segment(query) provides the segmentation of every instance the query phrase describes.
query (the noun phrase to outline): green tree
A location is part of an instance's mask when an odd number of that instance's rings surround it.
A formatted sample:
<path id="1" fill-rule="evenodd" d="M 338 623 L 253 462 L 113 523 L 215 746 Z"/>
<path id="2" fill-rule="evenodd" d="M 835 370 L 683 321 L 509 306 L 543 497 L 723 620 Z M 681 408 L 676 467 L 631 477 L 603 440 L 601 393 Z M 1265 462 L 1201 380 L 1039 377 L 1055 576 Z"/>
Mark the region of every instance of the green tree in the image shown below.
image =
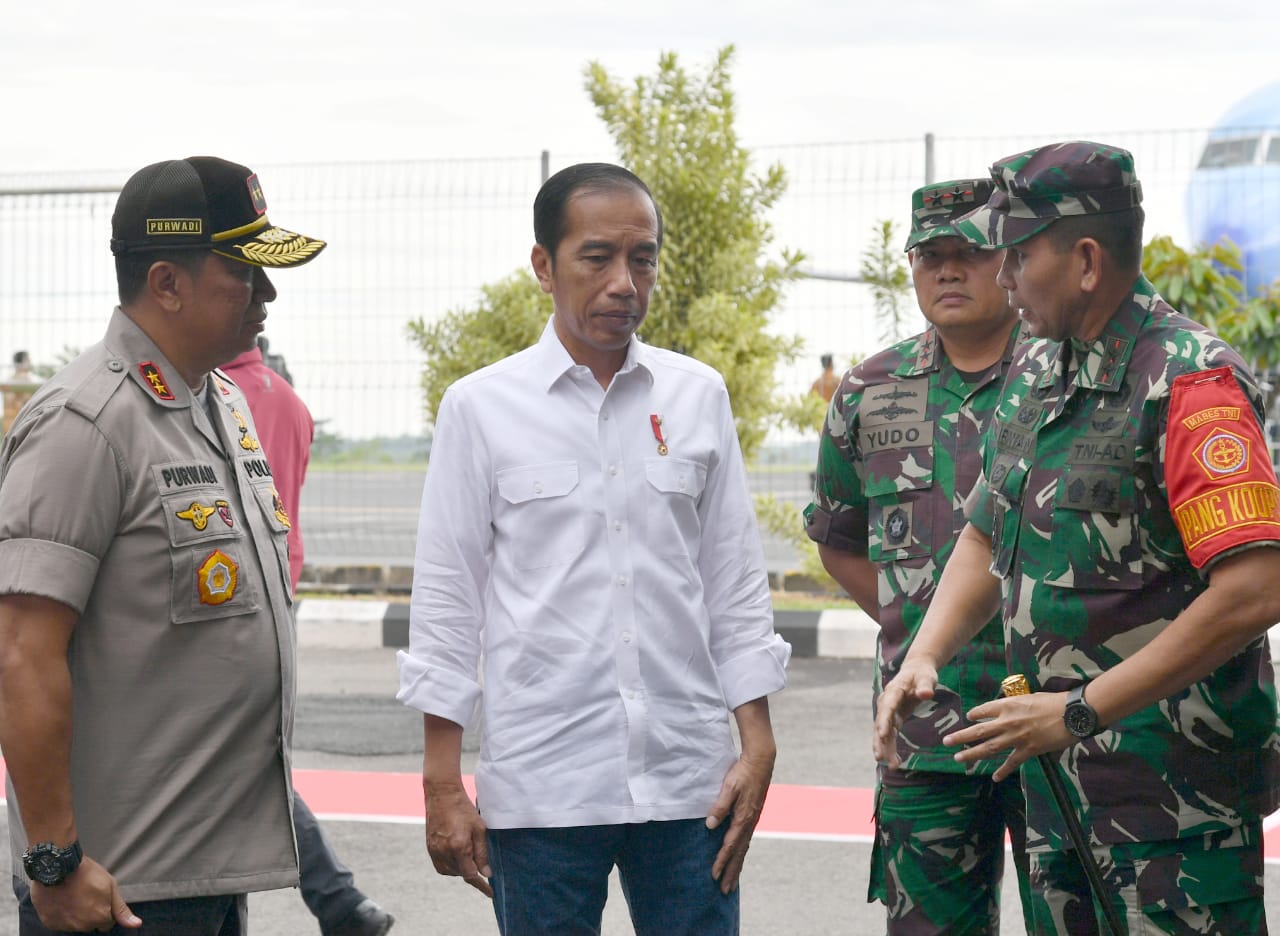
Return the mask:
<path id="1" fill-rule="evenodd" d="M 502 280 L 482 287 L 479 304 L 474 309 L 454 310 L 431 324 L 420 318 L 408 323 L 408 335 L 424 353 L 426 361 L 421 378 L 428 421 L 432 421 L 447 387 L 459 378 L 536 342 L 552 311 L 551 298 L 541 290 L 531 270 L 518 270 Z"/>
<path id="2" fill-rule="evenodd" d="M 881 341 L 893 344 L 906 337 L 906 320 L 910 309 L 911 283 L 910 274 L 894 223 L 886 218 L 875 225 L 872 243 L 863 251 L 860 273 L 863 280 L 871 289 Z"/>
<path id="3" fill-rule="evenodd" d="M 1274 284 L 1256 295 L 1247 297 L 1240 274 L 1243 268 L 1240 250 L 1226 237 L 1212 245 L 1201 244 L 1191 251 L 1185 250 L 1166 235 L 1151 239 L 1144 249 L 1143 270 L 1161 295 L 1183 313 L 1209 327 L 1230 344 L 1261 374 L 1275 371 L 1280 362 L 1280 284 Z"/>
<path id="4" fill-rule="evenodd" d="M 624 84 L 613 79 L 598 62 L 585 69 L 585 88 L 616 144 L 621 162 L 646 181 L 662 209 L 665 227 L 658 282 L 641 335 L 649 344 L 684 352 L 716 368 L 726 379 L 744 452 L 749 461 L 770 428 L 778 423 L 782 405 L 774 376 L 778 364 L 794 359 L 801 346 L 800 339 L 769 334 L 766 326 L 787 282 L 798 277 L 799 252 L 782 250 L 776 259 L 768 255 L 773 234 L 765 216 L 786 189 L 781 166 L 768 166 L 760 176 L 752 172 L 749 152 L 738 142 L 730 77 L 733 47 L 724 48 L 704 74 L 690 74 L 671 53 L 660 56 L 657 74 Z M 530 274 L 521 272 L 484 289 L 478 308 L 455 310 L 431 325 L 420 319 L 409 324 L 409 337 L 424 351 L 426 359 L 422 380 L 430 420 L 449 382 L 536 341 L 552 307 Z"/>
<path id="5" fill-rule="evenodd" d="M 781 165 L 768 166 L 759 177 L 751 171 L 750 154 L 739 142 L 734 125 L 736 111 L 730 76 L 734 47 L 720 49 L 707 73 L 694 76 L 681 67 L 674 52 L 660 55 L 657 74 L 624 84 L 613 79 L 598 62 L 586 67 L 587 91 L 617 146 L 622 161 L 648 183 L 664 213 L 665 230 L 658 282 L 643 333 L 647 342 L 687 353 L 714 367 L 724 375 L 736 416 L 743 450 L 749 460 L 779 416 L 775 374 L 778 363 L 794 359 L 802 347 L 799 339 L 768 334 L 767 326 L 785 283 L 798 277 L 799 252 L 782 250 L 778 260 L 765 257 L 773 235 L 765 214 L 785 192 L 786 180 Z"/>

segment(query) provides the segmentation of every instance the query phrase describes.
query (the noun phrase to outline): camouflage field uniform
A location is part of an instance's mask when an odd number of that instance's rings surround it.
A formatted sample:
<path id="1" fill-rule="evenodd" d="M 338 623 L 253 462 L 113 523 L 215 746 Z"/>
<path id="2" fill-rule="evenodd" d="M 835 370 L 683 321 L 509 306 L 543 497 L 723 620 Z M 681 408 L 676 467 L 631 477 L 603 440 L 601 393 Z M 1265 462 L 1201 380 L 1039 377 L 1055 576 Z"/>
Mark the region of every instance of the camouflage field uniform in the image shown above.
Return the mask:
<path id="1" fill-rule="evenodd" d="M 806 510 L 806 531 L 814 541 L 869 557 L 879 568 L 879 635 L 872 701 L 895 672 L 922 620 L 964 519 L 963 502 L 981 475 L 980 443 L 1012 353 L 1016 331 L 1001 361 L 968 381 L 951 365 L 933 328 L 871 357 L 847 372 L 832 400 L 820 442 L 814 501 Z M 1016 779 L 995 785 L 988 778 L 996 763 L 959 764 L 941 742 L 943 734 L 964 726 L 967 709 L 997 697 L 1006 672 L 1001 626 L 997 616 L 940 674 L 939 692 L 921 716 L 907 721 L 898 739 L 902 769 L 881 768 L 876 810 L 877 829 L 868 899 L 885 902 L 892 934 L 986 933 L 998 930 L 1000 881 L 1006 825 L 1020 846 L 1024 821 L 1022 795 Z M 1015 849 L 1027 905 L 1025 850 Z"/>
<path id="2" fill-rule="evenodd" d="M 1063 691 L 1102 673 L 1142 647 L 1208 587 L 1191 560 L 1168 500 L 1165 451 L 1186 428 L 1168 421 L 1174 378 L 1225 366 L 1248 398 L 1228 417 L 1260 435 L 1262 397 L 1241 358 L 1215 335 L 1171 309 L 1141 277 L 1131 295 L 1094 342 L 1032 340 L 1019 346 L 985 446 L 984 481 L 970 521 L 993 538 L 993 571 L 1001 576 L 1009 670 L 1026 674 L 1033 690 Z M 1264 933 L 1261 915 L 1261 818 L 1276 807 L 1277 769 L 1276 699 L 1268 643 L 1264 635 L 1202 681 L 1071 746 L 1056 757 L 1106 876 L 1139 933 L 1143 918 L 1170 933 Z M 1071 857 L 1062 855 L 1066 839 L 1038 762 L 1022 766 L 1037 900 L 1035 932 L 1092 933 L 1090 894 Z M 1179 514 L 1183 533 L 1195 539 L 1196 521 Z M 1262 509 L 1253 522 L 1269 522 Z"/>

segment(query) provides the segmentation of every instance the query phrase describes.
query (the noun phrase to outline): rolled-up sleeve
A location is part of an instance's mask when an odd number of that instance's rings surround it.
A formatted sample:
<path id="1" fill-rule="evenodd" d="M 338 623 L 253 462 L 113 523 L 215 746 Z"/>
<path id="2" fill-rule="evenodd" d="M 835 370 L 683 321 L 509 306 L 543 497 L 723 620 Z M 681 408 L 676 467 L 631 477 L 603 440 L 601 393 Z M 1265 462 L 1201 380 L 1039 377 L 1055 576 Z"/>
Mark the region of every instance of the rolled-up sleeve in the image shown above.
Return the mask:
<path id="1" fill-rule="evenodd" d="M 445 394 L 438 414 L 420 511 L 410 616 L 409 649 L 399 652 L 400 687 L 397 698 L 409 707 L 465 726 L 474 722 L 481 696 L 478 671 L 483 625 L 483 598 L 489 575 L 488 557 L 493 537 L 488 479 L 491 475 L 479 433 L 471 432 L 475 416 L 452 389 Z"/>
<path id="2" fill-rule="evenodd" d="M 0 485 L 0 594 L 30 594 L 57 600 L 82 613 L 94 587 L 101 558 L 107 553 L 118 526 L 128 480 L 120 459 L 92 422 L 57 404 L 23 419 L 5 444 Z"/>
<path id="3" fill-rule="evenodd" d="M 727 705 L 730 709 L 785 688 L 787 667 L 792 647 L 775 633 L 767 570 L 743 460 L 726 390 L 721 385 L 714 413 L 720 427 L 719 457 L 708 476 L 699 510 L 702 522 L 703 544 L 699 564 L 710 623 L 710 648 Z"/>

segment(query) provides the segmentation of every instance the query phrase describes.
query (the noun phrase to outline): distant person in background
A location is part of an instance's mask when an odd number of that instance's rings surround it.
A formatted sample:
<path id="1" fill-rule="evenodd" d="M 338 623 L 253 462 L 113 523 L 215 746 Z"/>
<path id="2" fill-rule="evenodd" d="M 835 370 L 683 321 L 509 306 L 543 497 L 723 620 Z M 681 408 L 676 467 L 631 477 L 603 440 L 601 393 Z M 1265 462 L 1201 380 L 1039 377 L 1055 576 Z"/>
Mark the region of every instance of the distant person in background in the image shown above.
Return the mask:
<path id="1" fill-rule="evenodd" d="M 246 397 L 278 494 L 292 522 L 287 535 L 291 586 L 296 591 L 302 570 L 304 553 L 300 522 L 300 492 L 307 470 L 314 429 L 312 415 L 288 381 L 278 372 L 263 363 L 267 340 L 259 335 L 257 346 L 241 354 L 221 369 L 236 383 Z M 319 922 L 324 936 L 381 936 L 391 929 L 395 918 L 355 887 L 352 873 L 338 858 L 303 799 L 295 792 L 292 808 L 299 853 L 300 889 L 306 905 Z M 282 363 L 284 357 L 273 355 Z"/>
<path id="2" fill-rule="evenodd" d="M 10 388 L 3 391 L 3 412 L 0 416 L 0 437 L 6 428 L 12 426 L 19 410 L 31 396 L 33 391 L 28 389 Z M 29 353 L 23 349 L 13 354 L 13 370 L 8 382 L 15 385 L 34 384 L 37 380 L 33 373 Z"/>
<path id="3" fill-rule="evenodd" d="M 916 298 L 929 327 L 924 332 L 873 355 L 847 372 L 831 404 L 820 444 L 814 499 L 806 511 L 806 528 L 827 571 L 879 624 L 873 694 L 892 678 L 918 630 L 965 519 L 964 504 L 981 473 L 981 443 L 1015 347 L 1018 317 L 996 279 L 1001 256 L 969 245 L 953 225 L 960 216 L 985 202 L 995 186 L 988 179 L 933 184 L 913 192 L 911 226 L 906 245 Z M 904 726 L 897 747 L 901 766 L 879 765 L 869 899 L 885 903 L 889 936 L 999 932 L 1005 829 L 1011 833 L 1025 916 L 1029 899 L 1028 861 L 1025 849 L 1025 806 L 1018 776 L 994 783 L 995 764 L 978 767 L 957 763 L 942 735 L 965 722 L 966 711 L 997 696 L 1006 673 L 1000 615 L 995 612 L 940 674 L 937 696 Z"/>
<path id="4" fill-rule="evenodd" d="M 840 378 L 834 373 L 833 356 L 830 352 L 819 357 L 823 371 L 811 386 L 810 393 L 819 396 L 826 402 L 830 402 L 839 384 Z"/>
<path id="5" fill-rule="evenodd" d="M 292 387 L 294 379 L 289 371 L 283 355 L 270 353 L 269 348 L 269 340 L 264 336 L 258 336 L 257 345 L 261 355 L 261 361 L 265 366 L 279 375 Z"/>

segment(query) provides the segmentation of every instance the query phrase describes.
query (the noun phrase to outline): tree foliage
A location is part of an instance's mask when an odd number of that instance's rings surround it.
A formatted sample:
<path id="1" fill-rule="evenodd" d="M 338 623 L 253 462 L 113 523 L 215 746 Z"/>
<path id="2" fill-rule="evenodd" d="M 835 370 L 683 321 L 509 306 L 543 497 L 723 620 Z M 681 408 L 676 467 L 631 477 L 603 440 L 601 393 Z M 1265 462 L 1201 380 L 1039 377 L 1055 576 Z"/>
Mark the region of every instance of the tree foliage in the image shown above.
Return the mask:
<path id="1" fill-rule="evenodd" d="M 1235 244 L 1225 238 L 1212 245 L 1201 244 L 1191 251 L 1184 250 L 1166 235 L 1152 239 L 1143 250 L 1143 271 L 1161 295 L 1174 307 L 1210 328 L 1234 347 L 1260 374 L 1275 370 L 1280 363 L 1280 288 L 1275 284 L 1255 296 L 1247 296 L 1240 274 L 1243 270 L 1241 255 Z"/>
<path id="2" fill-rule="evenodd" d="M 886 218 L 875 225 L 872 243 L 863 251 L 860 273 L 863 280 L 871 289 L 881 341 L 892 344 L 906 337 L 906 319 L 911 307 L 912 286 L 910 274 L 894 223 Z"/>
<path id="3" fill-rule="evenodd" d="M 479 304 L 473 309 L 453 310 L 431 324 L 420 318 L 408 323 L 408 336 L 424 352 L 426 360 L 421 379 L 428 421 L 432 420 L 447 387 L 458 379 L 536 342 L 552 311 L 551 298 L 541 290 L 531 270 L 519 270 L 502 280 L 482 287 Z"/>
<path id="4" fill-rule="evenodd" d="M 776 365 L 798 354 L 801 340 L 768 333 L 769 318 L 787 281 L 797 278 L 800 253 L 783 250 L 777 260 L 765 256 L 773 235 L 765 215 L 786 190 L 786 179 L 780 164 L 767 167 L 761 175 L 753 174 L 749 152 L 739 143 L 735 128 L 735 100 L 731 85 L 732 45 L 721 49 L 705 74 L 694 75 L 681 66 L 674 52 L 660 55 L 657 74 L 623 83 L 610 76 L 598 61 L 586 68 L 586 90 L 617 146 L 621 162 L 647 182 L 663 212 L 665 227 L 658 282 L 642 332 L 647 343 L 687 353 L 719 370 L 727 382 L 744 453 L 749 459 L 777 419 Z"/>
<path id="5" fill-rule="evenodd" d="M 724 48 L 704 74 L 692 74 L 671 54 L 661 55 L 656 74 L 624 83 L 613 79 L 598 62 L 585 67 L 585 86 L 593 105 L 616 143 L 620 162 L 648 183 L 663 213 L 665 227 L 658 281 L 640 334 L 647 343 L 688 354 L 716 368 L 726 379 L 745 456 L 749 459 L 778 420 L 782 403 L 776 391 L 775 367 L 799 353 L 801 340 L 769 333 L 769 319 L 786 283 L 797 277 L 801 254 L 783 250 L 776 259 L 767 254 L 773 234 L 765 215 L 785 191 L 786 179 L 779 164 L 753 174 L 749 152 L 738 142 L 730 77 L 733 47 Z M 447 385 L 457 378 L 535 342 L 552 306 L 530 274 L 519 273 L 485 288 L 478 307 L 453 311 L 434 324 L 410 322 L 409 335 L 427 356 L 422 379 L 429 414 L 433 415 Z"/>

